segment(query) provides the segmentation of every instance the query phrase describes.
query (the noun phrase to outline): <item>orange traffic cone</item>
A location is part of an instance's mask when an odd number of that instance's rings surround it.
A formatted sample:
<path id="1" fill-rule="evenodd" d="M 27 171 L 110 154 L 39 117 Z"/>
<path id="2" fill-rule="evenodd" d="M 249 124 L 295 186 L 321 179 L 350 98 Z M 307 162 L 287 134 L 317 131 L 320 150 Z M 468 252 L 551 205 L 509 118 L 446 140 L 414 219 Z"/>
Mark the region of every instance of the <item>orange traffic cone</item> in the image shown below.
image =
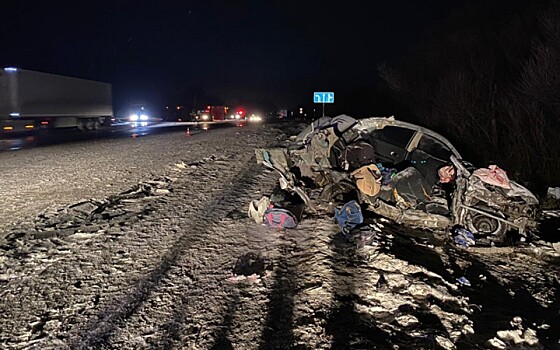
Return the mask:
<path id="1" fill-rule="evenodd" d="M 192 135 L 190 133 L 190 129 L 188 126 L 186 134 L 188 136 Z"/>

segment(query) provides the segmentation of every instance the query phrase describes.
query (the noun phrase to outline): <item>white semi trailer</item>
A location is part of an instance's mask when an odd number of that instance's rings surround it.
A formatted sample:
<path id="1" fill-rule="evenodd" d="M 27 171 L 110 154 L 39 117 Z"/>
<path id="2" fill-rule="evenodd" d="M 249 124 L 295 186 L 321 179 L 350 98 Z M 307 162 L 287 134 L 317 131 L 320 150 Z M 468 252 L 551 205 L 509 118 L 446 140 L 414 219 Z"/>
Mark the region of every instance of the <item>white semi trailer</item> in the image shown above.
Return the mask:
<path id="1" fill-rule="evenodd" d="M 0 134 L 6 134 L 20 132 L 27 132 L 39 129 L 62 128 L 78 128 L 82 130 L 94 130 L 104 126 L 110 126 L 113 118 L 112 93 L 112 84 L 64 76 L 9 67 L 0 69 Z"/>

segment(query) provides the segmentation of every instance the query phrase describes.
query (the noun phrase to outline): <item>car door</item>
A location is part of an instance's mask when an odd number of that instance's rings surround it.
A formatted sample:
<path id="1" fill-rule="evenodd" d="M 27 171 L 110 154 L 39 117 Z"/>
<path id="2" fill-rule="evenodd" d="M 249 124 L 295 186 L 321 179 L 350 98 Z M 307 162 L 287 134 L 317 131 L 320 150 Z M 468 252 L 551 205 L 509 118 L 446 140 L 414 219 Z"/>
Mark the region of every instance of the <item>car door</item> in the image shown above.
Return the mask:
<path id="1" fill-rule="evenodd" d="M 381 162 L 393 164 L 395 165 L 407 159 L 408 152 L 407 151 L 407 147 L 410 141 L 416 132 L 416 130 L 395 126 L 387 126 L 382 129 L 376 130 L 370 133 L 369 138 L 374 147 L 377 156 Z"/>

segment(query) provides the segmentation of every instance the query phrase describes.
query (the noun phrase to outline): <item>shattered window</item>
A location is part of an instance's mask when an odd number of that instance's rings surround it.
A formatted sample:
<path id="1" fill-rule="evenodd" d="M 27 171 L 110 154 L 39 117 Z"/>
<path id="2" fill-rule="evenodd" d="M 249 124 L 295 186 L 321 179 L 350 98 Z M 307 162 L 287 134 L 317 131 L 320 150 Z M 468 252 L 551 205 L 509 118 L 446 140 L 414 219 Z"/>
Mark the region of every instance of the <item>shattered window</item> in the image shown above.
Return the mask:
<path id="1" fill-rule="evenodd" d="M 373 137 L 386 142 L 405 149 L 413 135 L 417 132 L 414 130 L 393 126 L 388 126 L 380 130 L 376 130 L 372 135 Z"/>
<path id="2" fill-rule="evenodd" d="M 425 135 L 423 135 L 419 142 L 417 148 L 423 151 L 436 158 L 443 160 L 449 160 L 452 153 L 447 146 L 432 137 Z"/>

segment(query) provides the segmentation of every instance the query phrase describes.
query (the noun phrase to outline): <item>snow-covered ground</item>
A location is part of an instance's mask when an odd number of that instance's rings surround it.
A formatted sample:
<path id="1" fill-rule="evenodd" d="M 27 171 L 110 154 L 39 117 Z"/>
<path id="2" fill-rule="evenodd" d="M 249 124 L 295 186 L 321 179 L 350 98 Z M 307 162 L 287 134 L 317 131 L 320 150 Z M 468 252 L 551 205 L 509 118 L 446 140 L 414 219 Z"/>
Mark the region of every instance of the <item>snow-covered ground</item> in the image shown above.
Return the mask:
<path id="1" fill-rule="evenodd" d="M 560 311 L 558 253 L 549 245 L 520 248 L 458 248 L 445 237 L 403 228 L 380 218 L 369 217 L 359 240 L 346 240 L 329 214 L 306 214 L 295 230 L 272 230 L 247 218 L 247 203 L 275 191 L 278 175 L 255 163 L 254 147 L 282 146 L 287 137 L 298 132 L 298 127 L 276 124 L 212 130 L 188 137 L 183 133 L 169 133 L 133 139 L 103 140 L 33 149 L 1 154 L 0 219 L 0 348 L 17 349 L 427 349 L 515 348 L 550 349 L 559 347 Z M 232 272 L 238 258 L 252 252 L 260 255 L 272 265 L 263 277 L 241 279 Z"/>

